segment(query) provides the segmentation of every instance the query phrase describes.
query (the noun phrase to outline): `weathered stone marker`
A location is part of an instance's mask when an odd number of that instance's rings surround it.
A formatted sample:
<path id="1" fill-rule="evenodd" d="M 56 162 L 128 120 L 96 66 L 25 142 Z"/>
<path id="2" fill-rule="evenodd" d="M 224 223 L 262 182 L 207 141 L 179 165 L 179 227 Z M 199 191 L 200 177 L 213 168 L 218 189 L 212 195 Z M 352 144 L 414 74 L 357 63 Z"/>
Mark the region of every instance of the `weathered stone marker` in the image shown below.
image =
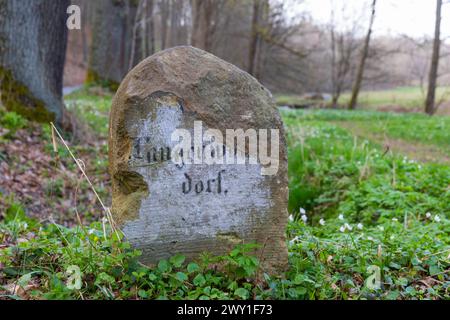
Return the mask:
<path id="1" fill-rule="evenodd" d="M 191 259 L 206 251 L 216 254 L 225 254 L 237 244 L 255 242 L 261 245 L 256 253 L 266 271 L 282 270 L 287 264 L 287 250 L 285 242 L 285 229 L 287 221 L 287 157 L 282 122 L 269 92 L 252 77 L 234 66 L 204 51 L 190 47 L 176 47 L 156 54 L 143 61 L 130 72 L 122 82 L 114 99 L 110 119 L 110 169 L 113 191 L 113 214 L 128 240 L 143 252 L 142 259 L 144 263 L 155 263 L 159 260 L 180 253 Z M 232 134 L 247 133 L 246 146 L 240 148 Z M 184 129 L 181 135 L 176 129 Z"/>

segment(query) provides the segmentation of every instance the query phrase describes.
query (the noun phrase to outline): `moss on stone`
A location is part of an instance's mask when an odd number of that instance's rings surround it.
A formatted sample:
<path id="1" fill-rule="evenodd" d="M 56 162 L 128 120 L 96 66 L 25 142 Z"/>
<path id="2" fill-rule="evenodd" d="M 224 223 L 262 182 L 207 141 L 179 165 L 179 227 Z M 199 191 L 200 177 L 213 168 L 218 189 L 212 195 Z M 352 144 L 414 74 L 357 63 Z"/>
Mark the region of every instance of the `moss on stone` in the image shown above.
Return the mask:
<path id="1" fill-rule="evenodd" d="M 21 115 L 30 120 L 47 123 L 55 120 L 55 114 L 47 109 L 44 102 L 36 98 L 25 85 L 15 79 L 11 71 L 4 68 L 0 67 L 0 89 L 2 102 L 6 109 L 10 111 L 13 111 Z"/>
<path id="2" fill-rule="evenodd" d="M 148 187 L 144 180 L 144 178 L 139 174 L 135 172 L 131 171 L 119 171 L 115 173 L 114 178 L 118 183 L 119 188 L 122 193 L 126 195 L 136 192 L 148 192 Z"/>
<path id="3" fill-rule="evenodd" d="M 118 225 L 122 225 L 125 221 L 135 220 L 139 218 L 139 212 L 141 205 L 142 200 L 149 195 L 149 191 L 136 191 L 138 192 L 131 193 L 127 195 L 119 193 L 117 195 L 113 200 L 113 212 L 115 221 Z"/>

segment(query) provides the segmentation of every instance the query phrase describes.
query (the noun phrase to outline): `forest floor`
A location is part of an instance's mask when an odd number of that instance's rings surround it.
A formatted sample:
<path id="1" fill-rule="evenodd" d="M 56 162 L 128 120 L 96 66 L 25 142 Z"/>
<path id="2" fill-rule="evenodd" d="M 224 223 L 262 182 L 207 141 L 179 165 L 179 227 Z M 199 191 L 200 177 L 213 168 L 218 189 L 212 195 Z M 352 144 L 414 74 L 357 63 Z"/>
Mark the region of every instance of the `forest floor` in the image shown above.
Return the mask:
<path id="1" fill-rule="evenodd" d="M 373 111 L 313 110 L 280 110 L 286 126 L 289 156 L 290 220 L 288 227 L 289 270 L 281 276 L 260 275 L 257 259 L 248 253 L 251 246 L 240 246 L 223 257 L 204 257 L 195 263 L 185 264 L 183 256 L 175 256 L 150 269 L 137 263 L 139 252 L 133 251 L 120 235 L 112 232 L 94 195 L 65 148 L 60 143 L 55 154 L 50 126 L 33 124 L 14 114 L 0 109 L 0 298 L 15 299 L 217 299 L 450 299 L 450 117 L 432 117 L 411 113 L 404 114 Z M 91 140 L 82 142 L 71 141 L 70 136 L 65 136 L 77 158 L 81 158 L 86 171 L 106 205 L 110 205 L 110 184 L 107 169 L 108 112 L 113 95 L 98 88 L 85 88 L 66 96 L 68 108 L 89 125 Z M 225 271 L 218 271 L 209 267 L 219 261 L 226 264 Z"/>

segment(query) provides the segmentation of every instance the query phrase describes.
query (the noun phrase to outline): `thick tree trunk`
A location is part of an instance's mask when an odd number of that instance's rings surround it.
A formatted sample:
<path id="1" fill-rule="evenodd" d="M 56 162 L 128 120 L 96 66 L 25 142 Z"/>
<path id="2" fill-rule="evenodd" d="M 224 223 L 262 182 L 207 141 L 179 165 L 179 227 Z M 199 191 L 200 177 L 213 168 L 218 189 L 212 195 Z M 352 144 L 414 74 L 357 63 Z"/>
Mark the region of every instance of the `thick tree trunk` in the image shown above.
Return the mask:
<path id="1" fill-rule="evenodd" d="M 64 112 L 64 106 L 62 100 L 62 83 L 67 41 L 66 12 L 67 8 L 70 4 L 70 0 L 35 0 L 31 1 L 9 0 L 0 0 L 0 90 L 2 104 L 9 110 L 15 111 L 32 120 L 44 122 L 53 121 L 62 124 Z"/>
<path id="2" fill-rule="evenodd" d="M 366 36 L 361 56 L 360 62 L 358 66 L 356 78 L 353 86 L 351 99 L 348 108 L 352 110 L 356 108 L 358 97 L 362 82 L 365 65 L 369 52 L 369 47 L 375 15 L 376 9 L 376 0 L 373 0 L 371 8 L 372 8 L 371 16 L 367 35 Z"/>
<path id="3" fill-rule="evenodd" d="M 93 23 L 92 30 L 92 41 L 88 72 L 88 82 L 94 82 L 109 86 L 114 90 L 129 70 L 131 52 L 133 37 L 133 26 L 137 9 L 137 2 L 129 0 L 97 0 L 93 3 L 94 9 Z M 132 61 L 132 67 L 138 61 Z"/>
<path id="4" fill-rule="evenodd" d="M 442 5 L 442 0 L 437 0 L 435 31 L 431 64 L 429 74 L 427 95 L 425 105 L 425 112 L 430 115 L 434 114 L 436 110 L 435 103 L 435 95 L 437 83 L 439 62 L 440 54 L 440 46 L 441 42 L 440 37 L 441 13 Z"/>

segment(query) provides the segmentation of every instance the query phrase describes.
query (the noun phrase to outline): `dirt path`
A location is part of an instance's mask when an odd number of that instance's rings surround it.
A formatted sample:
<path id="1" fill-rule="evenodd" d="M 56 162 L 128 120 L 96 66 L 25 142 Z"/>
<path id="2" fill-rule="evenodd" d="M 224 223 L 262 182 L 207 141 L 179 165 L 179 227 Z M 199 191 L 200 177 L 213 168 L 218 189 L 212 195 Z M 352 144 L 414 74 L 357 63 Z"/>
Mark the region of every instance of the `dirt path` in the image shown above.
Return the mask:
<path id="1" fill-rule="evenodd" d="M 450 156 L 442 152 L 437 146 L 424 144 L 419 142 L 410 142 L 400 139 L 393 138 L 377 132 L 368 132 L 361 124 L 347 121 L 336 121 L 335 124 L 349 131 L 355 136 L 368 139 L 383 146 L 386 149 L 392 150 L 395 153 L 399 153 L 408 156 L 408 158 L 423 162 L 429 162 L 450 164 Z"/>

